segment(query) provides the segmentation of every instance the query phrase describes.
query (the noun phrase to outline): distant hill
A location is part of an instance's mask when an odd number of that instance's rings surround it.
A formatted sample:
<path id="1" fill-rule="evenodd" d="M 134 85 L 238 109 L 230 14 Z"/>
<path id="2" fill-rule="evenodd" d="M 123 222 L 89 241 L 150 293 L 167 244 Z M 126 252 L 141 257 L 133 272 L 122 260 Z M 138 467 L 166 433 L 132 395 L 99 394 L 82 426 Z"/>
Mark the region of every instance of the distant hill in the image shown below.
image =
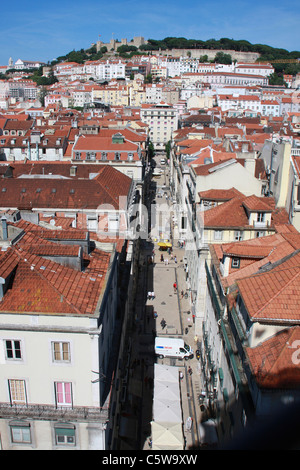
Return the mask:
<path id="1" fill-rule="evenodd" d="M 207 49 L 230 50 L 245 52 L 255 52 L 260 54 L 260 59 L 268 61 L 282 59 L 286 60 L 291 59 L 296 59 L 300 58 L 300 51 L 294 51 L 290 52 L 285 49 L 277 48 L 262 44 L 252 44 L 246 40 L 235 40 L 227 38 L 222 38 L 218 40 L 214 39 L 210 39 L 205 41 L 193 39 L 187 39 L 182 37 L 178 38 L 174 37 L 168 37 L 162 40 L 148 39 L 147 44 L 141 45 L 139 49 L 143 51 L 152 50 L 185 49 Z"/>
<path id="2" fill-rule="evenodd" d="M 187 39 L 183 37 L 167 37 L 161 40 L 152 39 L 148 39 L 145 44 L 140 45 L 139 48 L 134 46 L 120 45 L 113 54 L 118 54 L 122 57 L 130 58 L 132 55 L 139 54 L 148 53 L 161 50 L 162 51 L 178 49 L 203 50 L 208 49 L 213 50 L 245 52 L 250 52 L 259 54 L 259 61 L 268 61 L 273 63 L 276 73 L 281 73 L 294 74 L 300 71 L 300 63 L 287 64 L 287 61 L 292 61 L 300 58 L 300 51 L 291 51 L 281 48 L 275 48 L 268 45 L 260 44 L 252 44 L 246 40 L 236 40 L 227 38 L 215 39 L 210 39 L 205 41 L 197 39 Z M 52 64 L 64 61 L 70 61 L 79 63 L 83 63 L 87 60 L 96 60 L 101 58 L 108 52 L 106 47 L 98 51 L 95 45 L 88 49 L 77 51 L 74 50 L 63 56 L 58 57 Z M 285 61 L 280 64 L 280 60 Z"/>

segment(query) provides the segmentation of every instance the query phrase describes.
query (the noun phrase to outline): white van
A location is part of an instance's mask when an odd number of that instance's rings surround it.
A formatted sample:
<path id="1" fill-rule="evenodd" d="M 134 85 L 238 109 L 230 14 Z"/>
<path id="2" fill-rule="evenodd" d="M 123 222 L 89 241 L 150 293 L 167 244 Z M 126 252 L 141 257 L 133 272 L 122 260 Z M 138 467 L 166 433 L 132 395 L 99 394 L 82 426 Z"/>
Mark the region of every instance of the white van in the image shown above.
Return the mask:
<path id="1" fill-rule="evenodd" d="M 183 358 L 187 360 L 193 357 L 193 350 L 189 345 L 185 343 L 183 339 L 179 338 L 161 337 L 155 337 L 155 354 L 161 358 L 168 357 L 173 357 L 183 359 Z"/>

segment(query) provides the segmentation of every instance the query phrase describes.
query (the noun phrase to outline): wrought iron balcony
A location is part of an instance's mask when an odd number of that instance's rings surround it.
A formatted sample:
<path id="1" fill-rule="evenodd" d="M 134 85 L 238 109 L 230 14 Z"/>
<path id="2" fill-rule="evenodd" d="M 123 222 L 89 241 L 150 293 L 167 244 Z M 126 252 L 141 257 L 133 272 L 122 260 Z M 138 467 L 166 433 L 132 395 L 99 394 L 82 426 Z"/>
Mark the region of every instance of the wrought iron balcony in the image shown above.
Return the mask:
<path id="1" fill-rule="evenodd" d="M 109 410 L 107 406 L 101 408 L 99 407 L 57 407 L 54 405 L 28 404 L 20 404 L 0 403 L 0 414 L 1 418 L 13 419 L 20 418 L 28 418 L 41 420 L 64 419 L 64 420 L 83 421 L 106 422 L 108 419 Z"/>

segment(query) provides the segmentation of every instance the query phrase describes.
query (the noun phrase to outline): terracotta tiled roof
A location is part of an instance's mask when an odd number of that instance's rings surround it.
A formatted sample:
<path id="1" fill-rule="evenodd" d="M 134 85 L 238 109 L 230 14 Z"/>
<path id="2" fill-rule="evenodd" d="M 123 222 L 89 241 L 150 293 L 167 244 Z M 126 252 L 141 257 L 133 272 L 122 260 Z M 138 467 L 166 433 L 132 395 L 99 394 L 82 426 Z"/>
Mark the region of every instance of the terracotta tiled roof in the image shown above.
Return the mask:
<path id="1" fill-rule="evenodd" d="M 246 207 L 248 211 L 253 212 L 251 211 L 258 212 L 256 211 L 271 212 L 275 207 L 275 202 L 273 198 L 266 198 L 258 197 L 254 195 L 253 195 L 246 198 L 243 203 L 245 207 Z"/>
<path id="2" fill-rule="evenodd" d="M 245 227 L 249 225 L 248 218 L 242 204 L 244 197 L 237 197 L 231 200 L 212 208 L 207 210 L 201 213 L 206 228 L 211 227 L 225 228 L 228 227 Z"/>
<path id="3" fill-rule="evenodd" d="M 225 288 L 232 286 L 238 279 L 242 279 L 258 273 L 261 268 L 269 263 L 275 263 L 292 254 L 296 249 L 300 249 L 300 234 L 291 233 L 291 235 L 299 235 L 291 243 L 284 233 L 277 233 L 268 236 L 237 242 L 211 245 L 210 250 L 215 264 L 215 268 L 219 271 L 219 265 L 224 255 L 233 258 L 238 258 L 241 260 L 247 260 L 247 263 L 241 263 L 239 268 L 231 269 L 228 275 L 224 276 L 219 272 L 220 280 Z"/>
<path id="4" fill-rule="evenodd" d="M 206 200 L 217 201 L 227 201 L 232 199 L 237 196 L 239 196 L 243 197 L 243 194 L 233 187 L 234 188 L 228 189 L 213 189 L 199 192 L 200 199 Z"/>
<path id="5" fill-rule="evenodd" d="M 295 323 L 300 323 L 300 314 L 299 310 L 300 300 L 300 252 L 298 250 L 284 260 L 271 266 L 270 270 L 237 281 L 237 285 L 241 296 L 250 316 L 254 321 L 257 320 L 283 321 Z"/>
<path id="6" fill-rule="evenodd" d="M 216 162 L 207 164 L 199 165 L 193 167 L 195 173 L 200 176 L 205 176 L 209 174 L 210 174 L 210 170 L 220 165 L 220 162 L 218 161 Z M 223 160 L 221 163 L 226 163 L 224 162 L 231 163 L 231 161 L 234 165 L 236 162 L 237 161 L 233 159 L 229 157 L 229 158 Z"/>
<path id="7" fill-rule="evenodd" d="M 281 389 L 288 389 L 299 388 L 300 382 L 300 370 L 298 362 L 297 349 L 299 349 L 300 333 L 300 327 L 295 327 L 281 331 L 254 348 L 246 348 L 249 363 L 253 374 L 259 387 L 270 389 L 280 388 Z"/>
<path id="8" fill-rule="evenodd" d="M 10 288 L 6 292 L 0 303 L 0 311 L 23 313 L 30 312 L 52 314 L 62 313 L 69 314 L 86 314 L 93 315 L 96 311 L 98 301 L 105 284 L 105 277 L 111 256 L 107 253 L 96 250 L 89 259 L 89 265 L 84 273 L 36 255 L 20 247 L 16 247 L 7 251 L 0 259 L 0 271 L 2 266 L 5 274 L 13 267 L 15 274 Z M 49 243 L 44 248 L 50 247 Z M 64 251 L 66 247 L 60 247 Z M 7 267 L 9 260 L 11 264 Z"/>
<path id="9" fill-rule="evenodd" d="M 18 221 L 13 223 L 13 225 L 23 230 L 27 233 L 33 234 L 33 236 L 38 237 L 44 240 L 46 239 L 51 240 L 68 240 L 72 241 L 81 240 L 87 240 L 87 231 L 71 228 L 73 229 L 59 230 L 55 229 L 51 230 L 24 220 L 23 218 Z"/>
<path id="10" fill-rule="evenodd" d="M 25 178 L 19 179 L 0 179 L 0 207 L 9 207 L 26 208 L 30 209 L 34 207 L 39 208 L 71 208 L 84 209 L 91 208 L 95 209 L 102 204 L 108 204 L 117 209 L 119 206 L 119 196 L 127 196 L 132 183 L 130 178 L 113 168 L 105 165 L 99 171 L 97 177 L 91 180 L 51 179 L 44 178 L 34 179 L 29 179 Z"/>
<path id="11" fill-rule="evenodd" d="M 271 224 L 269 228 L 275 229 L 275 224 L 281 224 L 288 223 L 288 215 L 284 209 L 274 209 L 275 204 L 273 198 L 252 196 L 237 195 L 236 197 L 217 206 L 200 213 L 206 228 L 215 227 L 220 229 L 224 228 L 233 227 L 241 228 L 242 227 L 249 227 L 249 220 L 245 208 L 247 205 L 254 211 L 258 211 L 271 212 Z"/>

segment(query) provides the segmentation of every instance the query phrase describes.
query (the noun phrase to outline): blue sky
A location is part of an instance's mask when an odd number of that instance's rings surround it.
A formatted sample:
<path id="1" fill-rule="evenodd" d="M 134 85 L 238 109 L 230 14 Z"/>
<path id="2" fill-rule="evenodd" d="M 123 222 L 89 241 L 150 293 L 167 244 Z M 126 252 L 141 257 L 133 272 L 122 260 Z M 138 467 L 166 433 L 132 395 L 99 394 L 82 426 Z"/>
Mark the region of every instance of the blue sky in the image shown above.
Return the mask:
<path id="1" fill-rule="evenodd" d="M 93 0 L 54 0 L 42 2 L 34 0 L 2 2 L 0 12 L 1 19 L 0 40 L 0 65 L 7 65 L 10 56 L 15 61 L 20 58 L 26 60 L 50 61 L 73 50 L 86 49 L 100 38 L 104 42 L 109 42 L 112 37 L 120 40 L 124 38 L 131 39 L 135 36 L 142 36 L 146 39 L 162 39 L 169 36 L 206 40 L 212 38 L 219 39 L 223 37 L 248 40 L 252 43 L 259 43 L 290 50 L 300 50 L 300 17 L 299 0 L 262 0 L 258 3 L 247 0 L 213 0 L 209 1 L 199 0 L 186 2 L 182 0 L 139 0 L 105 2 Z"/>

